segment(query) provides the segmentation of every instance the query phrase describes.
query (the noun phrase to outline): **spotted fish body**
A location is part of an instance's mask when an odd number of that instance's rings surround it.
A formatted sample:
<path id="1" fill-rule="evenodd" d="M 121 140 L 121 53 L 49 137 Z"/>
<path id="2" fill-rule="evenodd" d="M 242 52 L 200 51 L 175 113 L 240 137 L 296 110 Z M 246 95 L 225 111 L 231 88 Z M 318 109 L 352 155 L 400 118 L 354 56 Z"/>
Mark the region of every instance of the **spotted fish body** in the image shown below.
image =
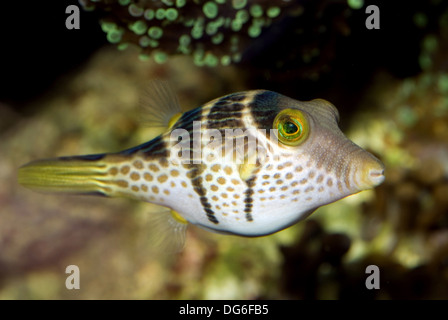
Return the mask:
<path id="1" fill-rule="evenodd" d="M 288 227 L 306 217 L 319 207 L 379 184 L 384 180 L 384 166 L 380 161 L 345 137 L 338 127 L 339 114 L 336 108 L 327 101 L 318 99 L 307 102 L 301 102 L 271 91 L 257 90 L 231 94 L 217 99 L 174 118 L 168 130 L 147 143 L 117 153 L 67 157 L 32 162 L 19 169 L 19 182 L 26 186 L 39 191 L 62 192 L 111 196 L 123 196 L 149 202 L 170 208 L 177 221 L 182 224 L 188 222 L 216 232 L 249 236 L 260 236 L 270 234 Z M 306 132 L 299 144 L 294 146 L 281 143 L 274 124 L 280 113 L 299 112 L 304 122 L 299 127 Z M 184 162 L 172 157 L 179 144 L 180 138 L 173 139 L 174 132 L 183 132 L 192 138 L 185 144 L 188 157 Z M 244 141 L 242 152 L 225 152 L 226 143 L 238 141 Z M 250 151 L 249 138 L 253 138 L 262 154 Z M 212 139 L 205 132 L 220 133 L 223 140 Z M 230 139 L 224 138 L 229 131 L 233 134 Z"/>

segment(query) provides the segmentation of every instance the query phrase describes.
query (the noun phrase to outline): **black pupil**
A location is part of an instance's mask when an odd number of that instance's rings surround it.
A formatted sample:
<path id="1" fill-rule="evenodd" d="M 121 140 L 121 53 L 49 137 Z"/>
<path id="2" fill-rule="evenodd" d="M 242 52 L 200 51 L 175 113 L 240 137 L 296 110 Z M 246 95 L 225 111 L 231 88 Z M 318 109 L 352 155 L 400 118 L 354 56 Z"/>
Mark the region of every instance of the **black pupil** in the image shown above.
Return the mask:
<path id="1" fill-rule="evenodd" d="M 292 122 L 289 121 L 284 123 L 283 127 L 286 134 L 293 134 L 297 132 L 298 130 L 298 129 L 297 125 Z"/>

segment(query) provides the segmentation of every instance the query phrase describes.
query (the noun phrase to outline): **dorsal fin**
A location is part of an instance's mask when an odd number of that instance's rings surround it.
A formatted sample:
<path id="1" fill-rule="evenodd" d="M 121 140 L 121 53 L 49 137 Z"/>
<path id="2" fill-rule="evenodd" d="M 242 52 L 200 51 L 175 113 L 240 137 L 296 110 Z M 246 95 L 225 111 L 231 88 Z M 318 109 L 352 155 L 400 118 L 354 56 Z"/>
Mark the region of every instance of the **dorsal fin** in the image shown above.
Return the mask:
<path id="1" fill-rule="evenodd" d="M 177 96 L 170 86 L 168 81 L 158 80 L 152 80 L 142 96 L 140 100 L 143 122 L 147 126 L 154 128 L 159 128 L 163 132 L 169 127 L 170 121 L 174 116 L 178 118 L 181 111 Z"/>

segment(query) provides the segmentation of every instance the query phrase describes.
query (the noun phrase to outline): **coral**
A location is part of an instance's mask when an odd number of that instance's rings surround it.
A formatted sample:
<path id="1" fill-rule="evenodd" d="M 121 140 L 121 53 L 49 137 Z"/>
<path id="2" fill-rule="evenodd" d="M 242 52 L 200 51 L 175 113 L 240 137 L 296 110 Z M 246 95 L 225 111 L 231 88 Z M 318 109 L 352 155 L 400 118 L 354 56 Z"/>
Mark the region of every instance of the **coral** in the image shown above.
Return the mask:
<path id="1" fill-rule="evenodd" d="M 107 16 L 101 22 L 101 27 L 107 34 L 108 41 L 117 44 L 120 49 L 124 49 L 130 44 L 138 45 L 142 50 L 140 57 L 144 59 L 152 55 L 156 62 L 163 63 L 169 55 L 179 53 L 193 56 L 195 64 L 199 66 L 205 65 L 209 66 L 224 65 L 240 61 L 243 50 L 251 40 L 260 36 L 262 31 L 283 15 L 286 9 L 291 10 L 294 2 L 286 1 L 278 1 L 274 3 L 269 1 L 234 0 L 230 1 L 220 0 L 209 1 L 199 0 L 194 1 L 176 0 L 147 1 L 142 0 L 80 0 L 83 7 L 88 10 L 99 9 L 107 12 Z"/>

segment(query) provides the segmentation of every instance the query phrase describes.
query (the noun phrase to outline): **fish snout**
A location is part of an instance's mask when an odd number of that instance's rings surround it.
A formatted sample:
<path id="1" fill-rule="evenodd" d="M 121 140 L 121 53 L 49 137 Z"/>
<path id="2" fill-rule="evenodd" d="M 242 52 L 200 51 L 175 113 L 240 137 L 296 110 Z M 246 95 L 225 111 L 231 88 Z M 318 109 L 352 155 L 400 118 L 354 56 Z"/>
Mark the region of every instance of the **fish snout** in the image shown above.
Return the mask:
<path id="1" fill-rule="evenodd" d="M 357 170 L 356 179 L 357 185 L 360 190 L 370 189 L 379 185 L 385 180 L 385 167 L 383 163 L 378 159 L 369 153 L 365 151 L 364 155 L 360 161 L 359 169 Z"/>

